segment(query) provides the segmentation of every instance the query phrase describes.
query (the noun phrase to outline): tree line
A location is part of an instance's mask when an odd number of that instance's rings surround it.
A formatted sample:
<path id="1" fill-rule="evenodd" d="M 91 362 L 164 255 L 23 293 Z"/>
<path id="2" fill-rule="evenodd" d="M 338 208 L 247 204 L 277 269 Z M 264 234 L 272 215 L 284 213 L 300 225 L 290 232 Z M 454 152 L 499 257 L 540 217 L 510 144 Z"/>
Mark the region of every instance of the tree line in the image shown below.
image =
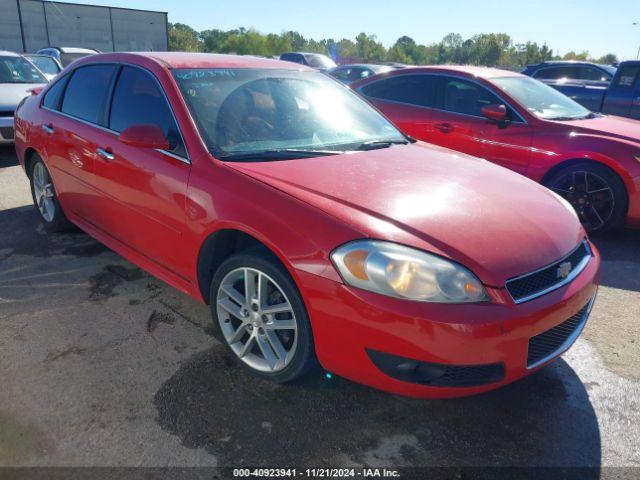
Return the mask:
<path id="1" fill-rule="evenodd" d="M 370 63 L 395 62 L 412 65 L 435 64 L 462 64 L 492 66 L 510 69 L 519 69 L 527 65 L 549 60 L 581 60 L 607 64 L 618 63 L 617 55 L 611 53 L 599 58 L 593 58 L 588 51 L 570 52 L 558 57 L 546 44 L 540 45 L 536 42 L 514 43 L 509 35 L 502 33 L 477 34 L 467 39 L 456 33 L 447 34 L 440 42 L 424 45 L 416 43 L 411 37 L 402 36 L 388 49 L 373 35 L 361 33 L 353 40 L 344 38 L 337 40 L 331 38 L 318 40 L 307 38 L 295 31 L 264 34 L 254 29 L 241 28 L 225 31 L 217 29 L 197 31 L 185 24 L 169 24 L 169 48 L 173 51 L 228 53 L 272 57 L 287 51 L 300 51 L 321 53 L 329 56 L 339 63 L 364 62 Z"/>

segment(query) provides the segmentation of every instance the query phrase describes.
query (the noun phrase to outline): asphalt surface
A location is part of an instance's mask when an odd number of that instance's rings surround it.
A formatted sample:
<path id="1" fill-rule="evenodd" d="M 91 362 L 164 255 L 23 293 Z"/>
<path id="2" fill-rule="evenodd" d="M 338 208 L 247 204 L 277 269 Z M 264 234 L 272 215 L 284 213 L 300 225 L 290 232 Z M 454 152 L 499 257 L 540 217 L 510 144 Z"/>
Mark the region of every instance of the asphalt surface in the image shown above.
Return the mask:
<path id="1" fill-rule="evenodd" d="M 81 232 L 47 236 L 32 205 L 27 181 L 10 148 L 0 147 L 0 466 L 315 466 L 535 466 L 592 467 L 581 478 L 598 478 L 621 467 L 636 467 L 632 472 L 640 474 L 640 231 L 620 231 L 595 240 L 603 255 L 602 286 L 587 330 L 564 357 L 533 376 L 499 390 L 471 398 L 441 401 L 410 400 L 382 393 L 339 378 L 326 379 L 321 373 L 298 384 L 282 386 L 261 381 L 236 368 L 228 354 L 210 335 L 211 320 L 208 309 L 155 279 Z"/>

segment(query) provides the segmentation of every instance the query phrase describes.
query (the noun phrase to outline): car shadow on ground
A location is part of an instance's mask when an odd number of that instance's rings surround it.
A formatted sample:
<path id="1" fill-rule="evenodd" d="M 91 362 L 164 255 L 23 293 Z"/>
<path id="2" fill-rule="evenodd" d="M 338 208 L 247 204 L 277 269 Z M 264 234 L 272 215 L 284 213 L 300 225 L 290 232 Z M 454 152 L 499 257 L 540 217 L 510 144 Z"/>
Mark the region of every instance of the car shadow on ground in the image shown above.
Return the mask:
<path id="1" fill-rule="evenodd" d="M 416 400 L 393 396 L 338 378 L 327 379 L 321 372 L 298 384 L 278 385 L 256 378 L 237 365 L 233 357 L 220 346 L 191 357 L 157 392 L 154 399 L 158 412 L 157 420 L 162 428 L 180 437 L 184 446 L 205 449 L 218 457 L 221 466 L 335 465 L 339 462 L 373 466 L 453 466 L 457 467 L 502 466 L 569 466 L 590 467 L 581 474 L 582 479 L 599 478 L 601 443 L 598 422 L 584 386 L 568 364 L 561 359 L 533 376 L 496 391 L 472 397 L 452 400 Z"/>
<path id="2" fill-rule="evenodd" d="M 0 145 L 0 168 L 6 168 L 8 167 L 17 166 L 19 163 L 18 159 L 16 155 L 15 150 L 13 145 Z"/>
<path id="3" fill-rule="evenodd" d="M 531 377 L 490 393 L 457 400 L 416 400 L 392 396 L 339 378 L 327 379 L 321 371 L 302 382 L 289 385 L 278 385 L 256 378 L 237 365 L 234 358 L 219 344 L 212 340 L 210 349 L 188 358 L 151 398 L 157 410 L 157 422 L 162 429 L 178 437 L 185 446 L 204 449 L 217 457 L 221 466 L 332 465 L 356 464 L 386 466 L 571 466 L 592 467 L 581 474 L 582 479 L 598 478 L 601 459 L 601 441 L 598 420 L 589 399 L 587 388 L 569 365 L 561 359 Z M 55 255 L 71 255 L 93 263 L 95 254 L 107 249 L 79 231 L 47 236 L 32 205 L 0 211 L 0 267 L 7 256 L 19 254 L 40 258 Z M 65 276 L 64 268 L 57 275 Z"/>
<path id="4" fill-rule="evenodd" d="M 636 291 L 640 292 L 640 229 L 620 229 L 599 236 L 593 237 L 592 240 L 599 250 L 602 257 L 602 264 L 600 281 L 601 285 L 613 288 Z"/>

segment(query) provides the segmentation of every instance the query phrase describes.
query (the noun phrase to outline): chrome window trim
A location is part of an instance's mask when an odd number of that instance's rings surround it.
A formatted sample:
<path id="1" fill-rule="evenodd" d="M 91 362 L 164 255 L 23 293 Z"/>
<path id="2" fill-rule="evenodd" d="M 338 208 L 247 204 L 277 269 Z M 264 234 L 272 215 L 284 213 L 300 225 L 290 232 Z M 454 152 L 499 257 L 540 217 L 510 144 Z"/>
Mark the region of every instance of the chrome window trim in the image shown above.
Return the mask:
<path id="1" fill-rule="evenodd" d="M 585 239 L 569 253 L 561 258 L 543 267 L 519 276 L 508 279 L 505 283 L 505 288 L 516 305 L 517 304 L 524 303 L 545 295 L 570 283 L 584 270 L 593 256 L 593 253 L 587 240 Z M 587 252 L 587 254 L 578 264 L 566 278 L 543 290 L 517 300 L 513 298 L 507 287 L 510 282 L 522 279 L 530 276 L 547 269 L 569 257 L 578 250 L 578 249 L 584 246 Z"/>
<path id="2" fill-rule="evenodd" d="M 466 80 L 483 88 L 503 102 L 510 109 L 518 116 L 519 120 L 512 120 L 512 122 L 528 125 L 526 119 L 507 101 L 500 95 L 489 89 L 488 87 L 477 81 L 460 75 L 445 73 L 429 73 L 425 72 L 413 73 L 402 73 L 378 79 L 357 88 L 357 92 L 365 98 L 378 100 L 396 104 L 411 106 L 411 107 L 437 111 L 479 119 L 487 120 L 487 117 L 455 112 L 435 107 L 422 106 L 400 101 L 390 100 L 366 95 L 362 90 L 365 87 L 393 78 L 401 77 L 405 75 L 426 76 L 453 77 L 451 78 Z"/>
<path id="3" fill-rule="evenodd" d="M 48 111 L 79 122 L 91 127 L 93 127 L 103 131 L 111 134 L 117 137 L 120 133 L 108 128 L 85 120 L 65 113 L 63 112 L 51 109 L 43 105 L 41 108 Z M 169 157 L 177 160 L 183 163 L 190 165 L 191 163 L 188 158 L 182 157 L 166 150 L 158 149 L 154 149 L 155 152 L 161 153 Z"/>
<path id="4" fill-rule="evenodd" d="M 568 68 L 572 67 L 583 68 L 589 68 L 601 72 L 610 77 L 609 83 L 613 80 L 613 76 L 610 73 L 596 65 L 577 64 L 575 65 L 566 65 L 550 65 L 542 67 L 538 69 L 533 73 L 532 78 L 538 79 L 541 81 L 555 81 L 559 79 L 538 78 L 538 74 L 543 71 L 556 68 Z M 570 77 L 562 77 L 577 82 L 587 82 L 600 81 L 598 80 L 590 80 L 578 78 Z"/>
<path id="5" fill-rule="evenodd" d="M 595 293 L 591 298 L 587 306 L 587 308 L 582 318 L 572 334 L 555 350 L 543 358 L 531 364 L 526 366 L 526 370 L 532 370 L 557 357 L 567 351 L 576 340 L 583 330 L 590 315 L 596 297 Z M 528 345 L 527 347 L 527 357 L 528 355 Z M 541 335 L 546 332 L 540 332 Z"/>
<path id="6" fill-rule="evenodd" d="M 155 150 L 177 160 L 187 164 L 191 164 L 189 152 L 183 134 L 172 107 L 161 84 L 155 74 L 144 67 L 127 62 L 122 62 L 106 61 L 104 62 L 90 62 L 75 68 L 50 84 L 58 83 L 60 79 L 68 75 L 73 75 L 78 69 L 89 66 L 96 65 L 114 65 L 118 68 L 128 66 L 139 69 L 149 74 L 154 81 L 161 92 L 166 103 L 170 111 L 183 144 L 187 156 L 183 157 L 166 150 L 156 149 Z M 117 136 L 120 133 L 107 127 L 79 118 L 61 111 L 48 108 L 44 106 L 44 95 L 39 107 L 43 109 L 67 117 L 85 124 L 113 134 Z M 110 92 L 109 107 L 113 100 L 114 89 Z M 65 87 L 65 95 L 66 93 L 66 85 Z"/>

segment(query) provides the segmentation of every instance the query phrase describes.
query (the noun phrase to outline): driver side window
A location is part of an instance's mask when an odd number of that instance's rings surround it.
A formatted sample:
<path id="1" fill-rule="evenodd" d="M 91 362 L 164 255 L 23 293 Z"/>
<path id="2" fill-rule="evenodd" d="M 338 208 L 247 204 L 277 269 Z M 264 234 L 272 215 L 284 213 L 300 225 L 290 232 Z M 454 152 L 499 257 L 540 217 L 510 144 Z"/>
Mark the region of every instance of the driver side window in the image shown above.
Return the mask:
<path id="1" fill-rule="evenodd" d="M 442 105 L 442 109 L 454 113 L 479 117 L 483 117 L 482 108 L 491 105 L 505 105 L 507 108 L 508 116 L 513 122 L 518 122 L 521 120 L 506 103 L 485 87 L 476 83 L 462 78 L 450 77 L 444 77 Z"/>
<path id="2" fill-rule="evenodd" d="M 124 66 L 121 71 L 114 90 L 109 117 L 109 128 L 117 132 L 121 132 L 130 126 L 144 124 L 150 124 L 160 127 L 169 141 L 170 148 L 169 152 L 184 158 L 188 157 L 185 147 L 169 106 L 159 86 L 149 73 L 139 68 Z"/>

